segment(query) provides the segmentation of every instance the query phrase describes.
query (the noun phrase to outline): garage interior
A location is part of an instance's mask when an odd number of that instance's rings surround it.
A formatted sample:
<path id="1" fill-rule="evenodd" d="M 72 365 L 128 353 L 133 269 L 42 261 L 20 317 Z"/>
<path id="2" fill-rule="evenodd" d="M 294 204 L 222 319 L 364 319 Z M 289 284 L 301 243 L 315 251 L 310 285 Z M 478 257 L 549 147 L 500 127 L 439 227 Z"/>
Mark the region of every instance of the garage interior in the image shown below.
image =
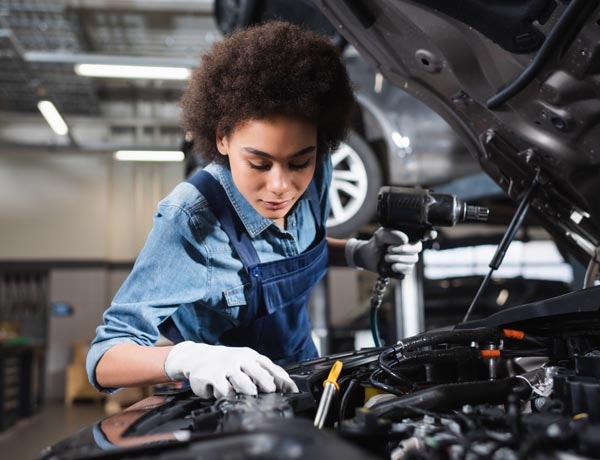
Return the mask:
<path id="1" fill-rule="evenodd" d="M 213 0 L 0 0 L 0 351 L 0 365 L 5 376 L 0 415 L 0 450 L 10 458 L 35 458 L 43 448 L 150 393 L 148 388 L 136 388 L 106 399 L 87 383 L 83 367 L 86 349 L 107 306 L 130 271 L 150 229 L 157 202 L 186 177 L 189 158 L 179 120 L 178 101 L 191 68 L 195 67 L 202 51 L 223 37 L 215 24 Z M 485 272 L 494 248 L 458 248 L 473 235 L 467 227 L 444 235 L 456 243 L 447 245 L 447 251 L 428 250 L 408 287 L 395 286 L 387 300 L 386 321 L 393 335 L 413 334 L 422 330 L 427 320 L 433 325 L 448 322 L 448 303 L 460 310 Z M 371 345 L 366 314 L 375 276 L 344 269 L 331 270 L 327 284 L 319 287 L 312 300 L 314 335 L 322 353 Z M 564 261 L 555 248 L 548 250 L 548 235 L 534 226 L 527 231 L 532 244 L 516 245 L 501 276 L 521 279 L 529 275 L 558 281 L 557 295 L 582 278 L 582 268 L 573 261 Z M 96 65 L 132 65 L 170 68 L 164 77 L 110 77 L 85 74 Z M 121 161 L 115 157 L 115 151 L 184 151 L 178 162 Z M 50 101 L 67 125 L 52 128 L 40 111 Z M 458 276 L 464 268 L 471 277 L 468 285 L 441 280 L 454 270 Z M 490 302 L 505 305 L 506 288 L 499 284 L 489 292 Z M 474 230 L 485 242 L 496 243 L 505 220 L 487 235 L 478 228 Z M 423 280 L 428 279 L 430 318 L 423 318 Z M 556 286 L 539 284 L 529 299 Z M 376 223 L 371 221 L 364 230 L 374 230 Z M 354 321 L 352 331 L 347 328 L 349 318 Z M 412 293 L 410 286 L 422 286 Z"/>

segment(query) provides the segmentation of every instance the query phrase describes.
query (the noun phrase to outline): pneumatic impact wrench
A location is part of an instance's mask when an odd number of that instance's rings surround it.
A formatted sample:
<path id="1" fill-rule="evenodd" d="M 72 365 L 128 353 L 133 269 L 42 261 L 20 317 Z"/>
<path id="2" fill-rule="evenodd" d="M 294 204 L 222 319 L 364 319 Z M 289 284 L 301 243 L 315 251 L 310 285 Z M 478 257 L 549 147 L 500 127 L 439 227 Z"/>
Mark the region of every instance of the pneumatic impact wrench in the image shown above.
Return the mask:
<path id="1" fill-rule="evenodd" d="M 377 205 L 377 216 L 380 223 L 383 227 L 400 230 L 408 236 L 410 244 L 426 239 L 435 227 L 451 227 L 462 222 L 470 222 L 487 221 L 489 214 L 489 209 L 485 207 L 469 205 L 453 195 L 447 194 L 434 193 L 426 189 L 408 187 L 384 186 L 379 190 Z M 379 269 L 379 276 L 373 290 L 371 301 L 371 328 L 376 347 L 380 345 L 377 321 L 377 312 L 382 303 L 383 297 L 391 276 L 402 280 L 403 275 L 393 274 L 382 259 Z"/>

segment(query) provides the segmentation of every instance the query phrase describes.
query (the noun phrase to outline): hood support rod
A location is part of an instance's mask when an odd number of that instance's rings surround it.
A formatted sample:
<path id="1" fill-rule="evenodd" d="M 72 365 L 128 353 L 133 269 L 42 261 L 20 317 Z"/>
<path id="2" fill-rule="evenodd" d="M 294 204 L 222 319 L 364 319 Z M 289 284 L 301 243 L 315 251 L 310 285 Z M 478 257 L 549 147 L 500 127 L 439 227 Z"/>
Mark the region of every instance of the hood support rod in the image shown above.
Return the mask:
<path id="1" fill-rule="evenodd" d="M 533 200 L 534 193 L 539 184 L 539 179 L 540 171 L 538 170 L 535 175 L 531 184 L 522 199 L 501 241 L 498 246 L 496 251 L 489 265 L 490 270 L 482 282 L 474 298 L 463 319 L 463 322 L 466 322 L 470 316 L 477 302 L 491 279 L 493 272 L 498 269 L 502 262 L 511 243 L 514 239 L 516 234 L 522 223 Z"/>

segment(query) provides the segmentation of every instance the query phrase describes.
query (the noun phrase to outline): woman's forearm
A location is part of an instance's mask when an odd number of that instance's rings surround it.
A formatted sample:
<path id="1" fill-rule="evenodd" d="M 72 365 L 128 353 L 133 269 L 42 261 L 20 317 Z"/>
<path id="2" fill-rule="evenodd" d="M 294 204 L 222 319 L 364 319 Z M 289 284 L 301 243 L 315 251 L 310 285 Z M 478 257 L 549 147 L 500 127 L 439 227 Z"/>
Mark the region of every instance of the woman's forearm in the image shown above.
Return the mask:
<path id="1" fill-rule="evenodd" d="M 124 343 L 113 346 L 101 358 L 96 367 L 96 380 L 103 388 L 113 388 L 161 383 L 169 380 L 164 371 L 164 362 L 173 346 L 157 347 L 136 345 L 132 343 Z"/>
<path id="2" fill-rule="evenodd" d="M 328 250 L 329 256 L 329 265 L 331 266 L 344 267 L 348 266 L 345 255 L 345 247 L 347 240 L 345 239 L 339 239 L 327 237 Z"/>

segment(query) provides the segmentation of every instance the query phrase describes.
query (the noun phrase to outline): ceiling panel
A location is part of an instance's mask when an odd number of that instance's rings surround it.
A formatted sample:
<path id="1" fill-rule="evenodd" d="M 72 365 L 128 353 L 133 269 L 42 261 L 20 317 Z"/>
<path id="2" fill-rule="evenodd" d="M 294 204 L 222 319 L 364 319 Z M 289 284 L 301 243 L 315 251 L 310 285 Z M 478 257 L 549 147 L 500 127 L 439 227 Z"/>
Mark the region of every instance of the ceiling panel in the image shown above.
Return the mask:
<path id="1" fill-rule="evenodd" d="M 37 109 L 39 99 L 49 99 L 55 104 L 71 129 L 71 144 L 84 150 L 88 148 L 113 148 L 111 136 L 104 133 L 119 132 L 119 144 L 129 143 L 131 148 L 153 145 L 167 146 L 173 143 L 174 133 L 179 129 L 177 104 L 186 81 L 112 79 L 83 77 L 75 74 L 74 65 L 85 60 L 150 65 L 195 66 L 202 51 L 220 38 L 212 14 L 213 2 L 206 0 L 174 1 L 150 0 L 0 0 L 0 117 L 5 120 L 12 114 L 29 115 L 30 124 L 38 118 L 40 125 L 45 123 Z M 44 147 L 48 145 L 48 135 L 23 139 L 26 145 Z M 56 139 L 56 145 L 63 145 L 63 139 Z M 122 133 L 132 133 L 128 141 Z M 0 135 L 0 149 L 5 140 Z"/>

